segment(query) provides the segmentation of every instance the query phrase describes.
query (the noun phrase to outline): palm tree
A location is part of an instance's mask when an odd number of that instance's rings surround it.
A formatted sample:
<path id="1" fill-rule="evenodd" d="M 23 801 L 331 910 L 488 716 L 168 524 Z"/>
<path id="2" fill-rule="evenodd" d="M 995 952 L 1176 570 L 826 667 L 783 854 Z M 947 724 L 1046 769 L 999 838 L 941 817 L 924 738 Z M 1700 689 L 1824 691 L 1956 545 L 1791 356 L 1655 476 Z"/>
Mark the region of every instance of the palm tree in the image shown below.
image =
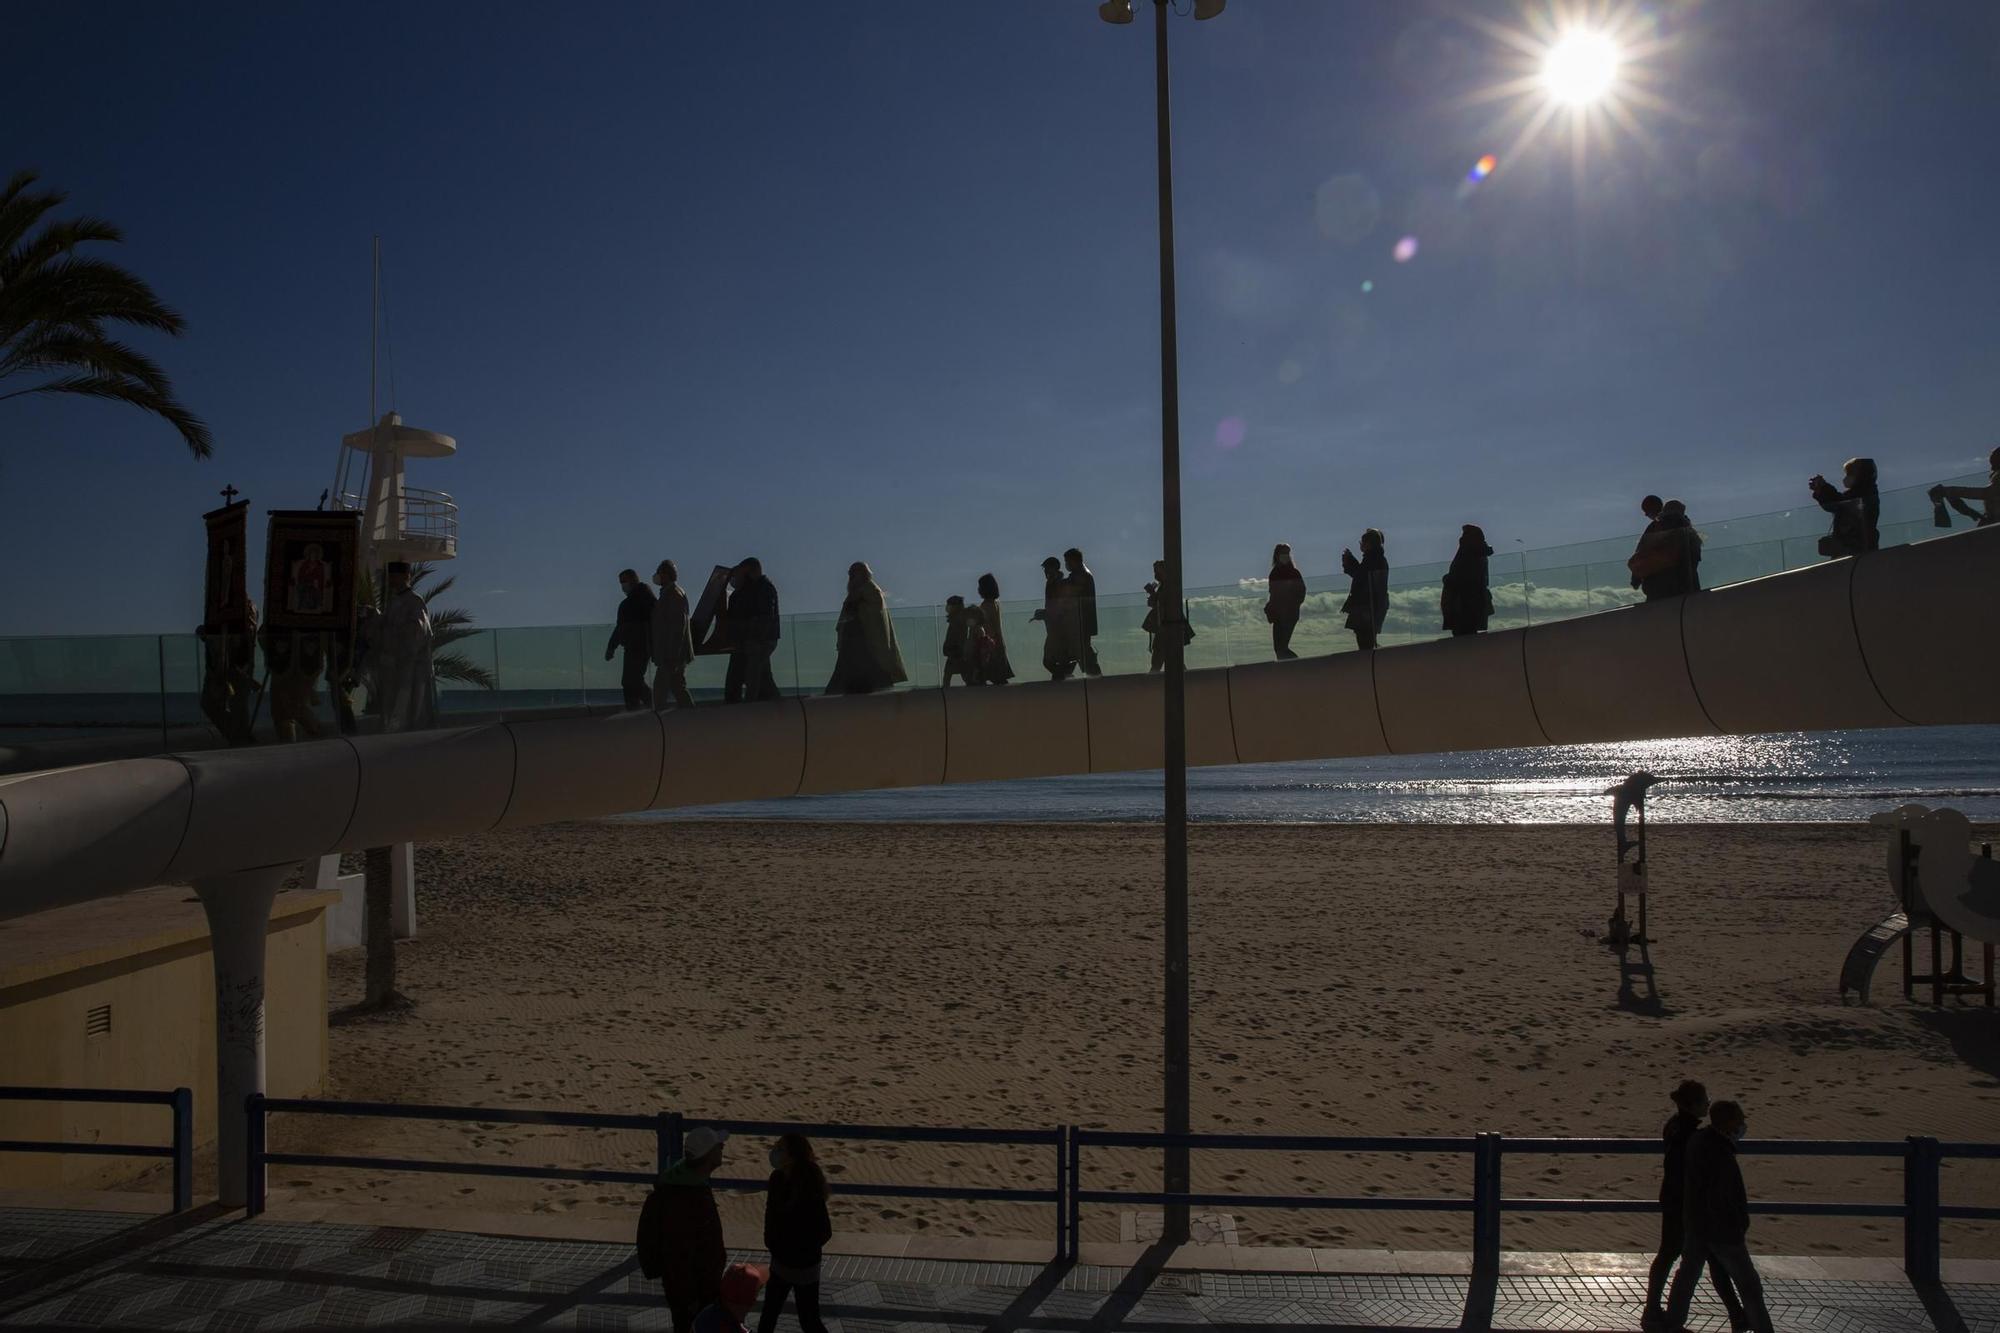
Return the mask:
<path id="1" fill-rule="evenodd" d="M 165 374 L 151 358 L 107 335 L 106 324 L 124 324 L 177 336 L 185 329 L 183 317 L 160 302 L 145 282 L 117 264 L 75 253 L 85 243 L 119 243 L 123 234 L 110 222 L 93 217 L 44 220 L 68 196 L 59 192 L 33 189 L 38 175 L 21 170 L 0 191 L 0 401 L 35 394 L 69 394 L 128 403 L 171 422 L 198 459 L 212 454 L 211 430 L 179 402 Z"/>
<path id="2" fill-rule="evenodd" d="M 391 847 L 368 848 L 364 857 L 365 996 L 350 1013 L 393 1012 L 412 1008 L 414 1003 L 396 988 L 396 961 L 392 922 L 393 900 L 393 863 Z M 469 684 L 492 691 L 498 685 L 492 672 L 459 652 L 443 650 L 474 635 L 471 613 L 457 608 L 435 609 L 433 601 L 452 587 L 456 576 L 445 577 L 425 592 L 419 586 L 435 572 L 433 565 L 418 563 L 411 569 L 410 586 L 422 595 L 431 615 L 434 678 Z M 373 601 L 379 594 L 364 570 L 358 595 Z"/>

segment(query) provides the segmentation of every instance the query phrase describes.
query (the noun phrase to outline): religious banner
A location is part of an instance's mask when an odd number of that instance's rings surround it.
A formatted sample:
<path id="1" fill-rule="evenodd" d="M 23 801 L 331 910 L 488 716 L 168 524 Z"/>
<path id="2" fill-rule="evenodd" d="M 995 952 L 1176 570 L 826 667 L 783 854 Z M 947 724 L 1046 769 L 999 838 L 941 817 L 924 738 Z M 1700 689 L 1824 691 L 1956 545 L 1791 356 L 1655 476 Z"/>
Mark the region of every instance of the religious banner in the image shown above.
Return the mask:
<path id="1" fill-rule="evenodd" d="M 726 598 L 729 578 L 733 572 L 733 568 L 719 565 L 714 567 L 695 605 L 690 618 L 690 628 L 697 655 L 729 654 L 736 648 L 728 621 Z"/>
<path id="2" fill-rule="evenodd" d="M 351 631 L 355 619 L 361 515 L 354 511 L 269 511 L 263 626 L 267 630 Z"/>
<path id="3" fill-rule="evenodd" d="M 246 544 L 248 500 L 226 503 L 222 508 L 203 514 L 207 532 L 207 542 L 202 625 L 207 632 L 244 633 L 248 625 Z"/>

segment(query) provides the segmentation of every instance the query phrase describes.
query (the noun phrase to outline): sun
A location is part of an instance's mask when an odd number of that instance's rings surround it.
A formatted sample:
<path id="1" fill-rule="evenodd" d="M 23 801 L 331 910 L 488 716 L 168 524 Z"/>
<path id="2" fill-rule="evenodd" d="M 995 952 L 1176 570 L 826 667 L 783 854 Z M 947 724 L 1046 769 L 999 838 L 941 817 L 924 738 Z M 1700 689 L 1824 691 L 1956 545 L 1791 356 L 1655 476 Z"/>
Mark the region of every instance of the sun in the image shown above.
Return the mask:
<path id="1" fill-rule="evenodd" d="M 1615 41 L 1604 33 L 1584 28 L 1574 28 L 1563 33 L 1548 50 L 1542 61 L 1540 77 L 1544 91 L 1556 102 L 1573 107 L 1584 107 L 1596 102 L 1609 92 L 1616 81 L 1622 56 Z"/>

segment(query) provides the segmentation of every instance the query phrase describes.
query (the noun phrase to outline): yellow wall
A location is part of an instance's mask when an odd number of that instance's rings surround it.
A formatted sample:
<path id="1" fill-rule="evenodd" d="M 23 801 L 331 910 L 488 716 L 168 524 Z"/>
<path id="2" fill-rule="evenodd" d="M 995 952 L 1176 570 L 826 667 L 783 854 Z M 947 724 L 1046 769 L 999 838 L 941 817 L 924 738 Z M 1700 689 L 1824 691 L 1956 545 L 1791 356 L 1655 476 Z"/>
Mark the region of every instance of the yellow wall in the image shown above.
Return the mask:
<path id="1" fill-rule="evenodd" d="M 78 966 L 0 989 L 0 1084 L 95 1088 L 170 1089 L 183 1085 L 192 1089 L 197 1143 L 214 1141 L 215 1005 L 211 952 L 205 932 L 191 939 L 160 935 L 117 957 L 80 960 Z M 273 1096 L 307 1096 L 322 1092 L 327 1068 L 326 981 L 323 913 L 333 894 L 282 894 L 274 910 L 267 943 L 266 1022 L 267 1091 Z M 168 1144 L 171 1140 L 171 1113 L 167 1107 L 0 1102 L 0 1138 Z M 103 1187 L 157 1163 L 136 1158 L 0 1153 L 0 1182 L 16 1188 Z M 88 1012 L 108 1003 L 112 1029 L 105 1035 L 85 1035 Z"/>

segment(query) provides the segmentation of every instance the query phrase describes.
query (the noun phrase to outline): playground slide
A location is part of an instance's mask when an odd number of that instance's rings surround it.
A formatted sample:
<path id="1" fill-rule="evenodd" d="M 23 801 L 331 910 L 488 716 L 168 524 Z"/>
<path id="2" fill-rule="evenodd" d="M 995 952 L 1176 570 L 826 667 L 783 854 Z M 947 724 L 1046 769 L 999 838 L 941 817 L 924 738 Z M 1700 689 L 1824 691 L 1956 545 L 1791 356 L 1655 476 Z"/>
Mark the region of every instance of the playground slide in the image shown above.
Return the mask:
<path id="1" fill-rule="evenodd" d="M 1843 1001 L 1852 990 L 1863 1005 L 1869 1003 L 1873 975 L 1881 959 L 1909 930 L 1910 922 L 1903 912 L 1899 911 L 1887 917 L 1859 938 L 1851 948 L 1842 968 L 1840 980 L 1840 994 Z"/>
<path id="2" fill-rule="evenodd" d="M 597 718 L 553 719 L 128 760 L 0 778 L 0 918 L 167 882 L 197 881 L 347 850 L 561 820 L 760 797 L 1155 768 L 1161 764 L 1161 679 L 1141 676 L 978 689 L 928 690 Z M 1711 591 L 1529 628 L 1385 650 L 1188 673 L 1187 737 L 1190 763 L 1223 764 L 1845 727 L 2000 722 L 1991 664 L 2000 658 L 2000 620 L 1976 612 L 2000 585 L 2000 528 L 1991 526 Z M 2000 895 L 1989 869 L 1925 879 L 1939 916 L 1978 940 L 2000 936 Z"/>
<path id="3" fill-rule="evenodd" d="M 1889 853 L 1890 877 L 1900 895 L 1906 892 L 1897 833 L 1907 832 L 1916 851 L 1917 880 L 1924 905 L 1939 921 L 1969 939 L 2000 944 L 2000 862 L 1973 852 L 1970 820 L 1959 811 L 1908 804 L 1871 818 L 1871 822 L 1890 830 Z"/>

